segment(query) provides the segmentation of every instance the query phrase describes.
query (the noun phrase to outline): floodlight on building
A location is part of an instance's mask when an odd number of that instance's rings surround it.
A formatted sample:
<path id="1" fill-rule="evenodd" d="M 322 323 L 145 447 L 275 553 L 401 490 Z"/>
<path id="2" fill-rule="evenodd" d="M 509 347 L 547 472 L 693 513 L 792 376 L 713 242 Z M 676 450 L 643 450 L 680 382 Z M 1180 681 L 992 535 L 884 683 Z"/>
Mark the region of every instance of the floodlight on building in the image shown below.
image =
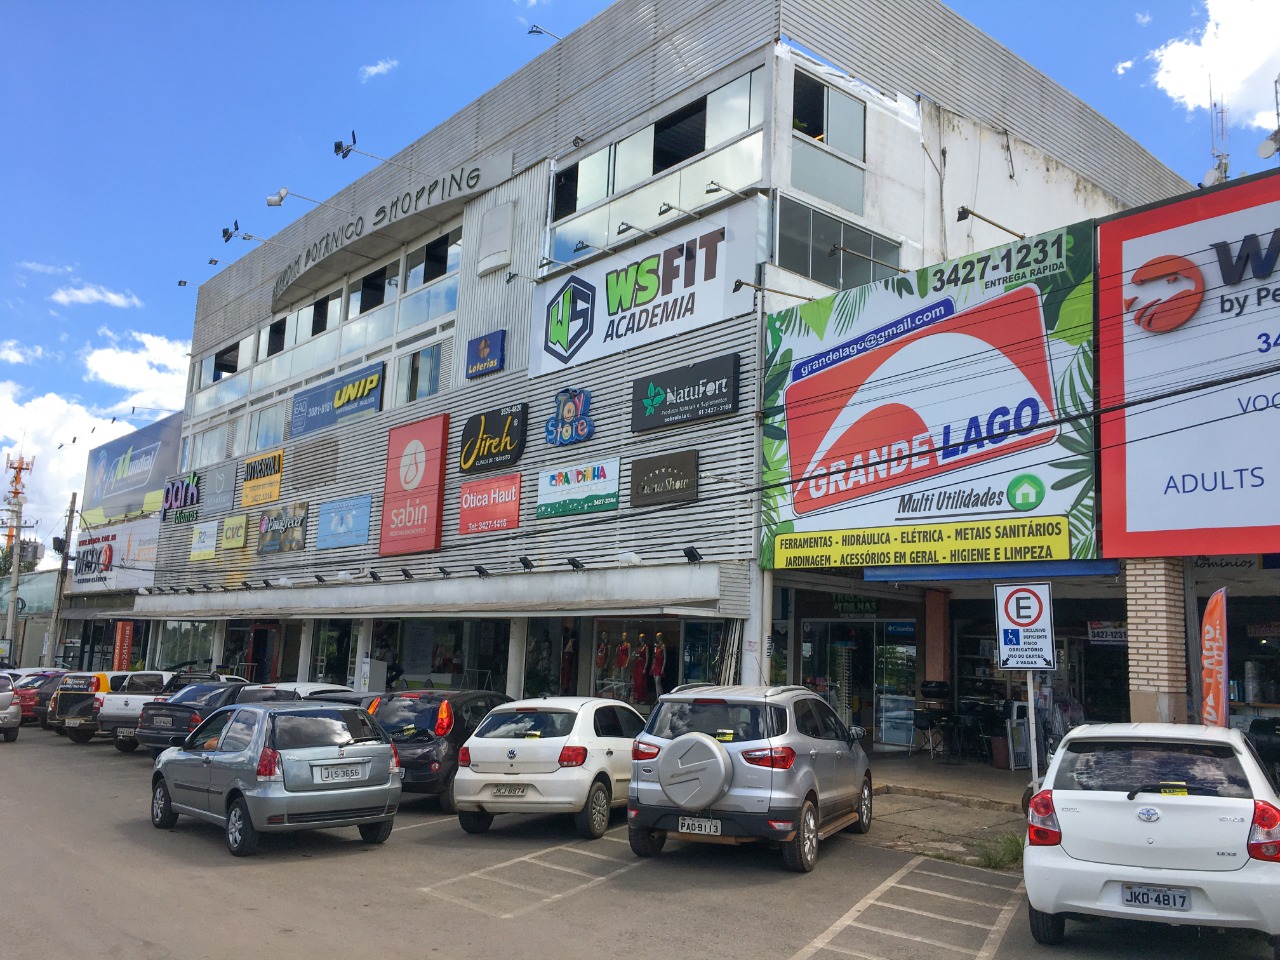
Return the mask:
<path id="1" fill-rule="evenodd" d="M 957 214 L 957 222 L 963 222 L 971 217 L 978 219 L 1024 241 L 1027 235 L 1012 229 L 977 212 L 967 206 L 963 205 L 959 207 Z"/>
<path id="2" fill-rule="evenodd" d="M 184 287 L 188 285 L 188 281 L 184 279 L 179 279 L 176 284 L 180 287 Z"/>
<path id="3" fill-rule="evenodd" d="M 613 251 L 607 247 L 603 247 L 592 244 L 584 240 L 579 240 L 573 248 L 573 252 L 579 253 L 589 249 L 593 249 L 605 253 L 612 253 Z"/>
<path id="4" fill-rule="evenodd" d="M 671 203 L 663 202 L 659 208 L 658 215 L 660 217 L 664 216 L 674 211 L 700 220 L 702 216 L 694 212 L 686 210 Z"/>
<path id="5" fill-rule="evenodd" d="M 381 582 L 381 577 L 376 571 L 371 569 L 368 573 L 369 578 L 376 582 Z"/>
<path id="6" fill-rule="evenodd" d="M 340 140 L 334 142 L 334 154 L 344 160 L 353 152 L 382 162 L 391 164 L 412 171 L 412 166 L 401 163 L 397 161 L 371 154 L 356 148 L 356 133 L 352 129 L 350 145 Z"/>
<path id="7" fill-rule="evenodd" d="M 687 561 L 692 564 L 701 563 L 704 559 L 695 546 L 688 546 L 683 549 L 683 553 Z"/>
<path id="8" fill-rule="evenodd" d="M 521 556 L 518 558 L 522 568 L 526 571 L 532 571 L 534 568 L 534 562 L 527 556 Z"/>
<path id="9" fill-rule="evenodd" d="M 476 564 L 473 568 L 478 576 L 482 578 L 487 578 L 491 576 L 491 574 L 483 565 Z"/>
<path id="10" fill-rule="evenodd" d="M 541 270 L 546 269 L 552 265 L 571 268 L 574 265 L 545 256 L 538 261 L 537 269 Z"/>
<path id="11" fill-rule="evenodd" d="M 287 196 L 294 196 L 312 203 L 337 209 L 347 215 L 353 215 L 355 210 L 348 210 L 328 202 L 314 199 L 307 196 L 295 193 L 291 193 L 287 187 L 282 187 L 276 193 L 266 197 L 266 204 L 270 207 L 280 207 Z"/>
<path id="12" fill-rule="evenodd" d="M 440 574 L 443 578 L 447 578 L 451 577 L 451 573 L 448 569 L 443 566 L 439 566 L 437 569 Z"/>
<path id="13" fill-rule="evenodd" d="M 567 564 L 575 571 L 582 571 L 586 567 L 578 558 L 570 557 L 566 559 Z"/>
<path id="14" fill-rule="evenodd" d="M 327 582 L 325 578 L 319 573 L 313 574 L 314 578 L 318 583 L 323 584 Z"/>
<path id="15" fill-rule="evenodd" d="M 621 236 L 631 231 L 635 231 L 643 233 L 653 238 L 657 238 L 658 234 L 650 230 L 636 226 L 624 221 L 618 223 L 617 231 L 617 235 Z"/>
<path id="16" fill-rule="evenodd" d="M 412 572 L 407 568 L 401 568 L 400 571 L 405 580 L 413 580 L 414 576 Z"/>
<path id="17" fill-rule="evenodd" d="M 748 199 L 748 195 L 732 188 L 723 185 L 715 180 L 711 180 L 706 184 L 705 193 L 711 195 L 724 191 L 731 193 L 742 199 Z"/>
<path id="18" fill-rule="evenodd" d="M 532 24 L 527 31 L 528 35 L 543 35 L 551 37 L 558 41 L 562 40 L 563 38 L 536 24 Z"/>
<path id="19" fill-rule="evenodd" d="M 744 286 L 762 292 L 767 292 L 808 301 L 810 298 L 801 294 L 792 293 L 762 286 L 740 279 L 734 281 L 732 292 L 736 293 L 740 291 Z"/>

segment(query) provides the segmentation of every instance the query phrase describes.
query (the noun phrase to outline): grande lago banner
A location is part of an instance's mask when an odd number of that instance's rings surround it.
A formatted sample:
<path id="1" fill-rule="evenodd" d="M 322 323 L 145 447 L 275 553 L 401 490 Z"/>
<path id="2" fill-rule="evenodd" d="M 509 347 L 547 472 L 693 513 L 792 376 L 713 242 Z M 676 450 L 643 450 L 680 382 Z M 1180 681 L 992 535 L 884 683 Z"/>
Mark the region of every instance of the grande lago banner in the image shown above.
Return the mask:
<path id="1" fill-rule="evenodd" d="M 789 308 L 768 317 L 764 437 L 762 567 L 786 569 L 1089 559 L 1097 557 L 1093 424 L 1093 224 L 1080 223 Z"/>

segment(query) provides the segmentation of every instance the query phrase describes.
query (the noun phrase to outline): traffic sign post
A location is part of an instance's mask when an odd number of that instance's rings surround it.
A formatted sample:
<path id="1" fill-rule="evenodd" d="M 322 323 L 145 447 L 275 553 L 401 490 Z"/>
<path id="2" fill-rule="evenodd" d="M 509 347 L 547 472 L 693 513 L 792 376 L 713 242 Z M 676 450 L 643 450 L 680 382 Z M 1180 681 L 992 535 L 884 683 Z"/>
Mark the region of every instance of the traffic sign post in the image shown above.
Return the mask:
<path id="1" fill-rule="evenodd" d="M 1026 670 L 1026 678 L 1030 748 L 1030 762 L 1033 782 L 1039 781 L 1033 670 L 1053 671 L 1057 668 L 1052 617 L 1051 585 L 1047 583 L 1025 584 L 995 584 L 996 621 L 999 638 L 999 668 L 1007 670 Z"/>

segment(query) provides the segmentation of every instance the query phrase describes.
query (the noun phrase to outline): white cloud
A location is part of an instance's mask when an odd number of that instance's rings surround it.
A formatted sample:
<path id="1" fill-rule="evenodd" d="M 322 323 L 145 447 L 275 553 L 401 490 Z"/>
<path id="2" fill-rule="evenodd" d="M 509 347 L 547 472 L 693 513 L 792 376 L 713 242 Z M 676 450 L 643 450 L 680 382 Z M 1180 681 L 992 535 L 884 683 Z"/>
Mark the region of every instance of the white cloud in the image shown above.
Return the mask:
<path id="1" fill-rule="evenodd" d="M 64 266 L 45 264 L 32 261 L 22 261 L 17 264 L 18 269 L 28 272 L 46 274 L 69 274 L 73 272 L 74 268 L 70 266 Z"/>
<path id="2" fill-rule="evenodd" d="M 1114 70 L 1117 75 L 1122 76 L 1134 65 L 1132 59 L 1118 63 L 1114 68 Z"/>
<path id="3" fill-rule="evenodd" d="M 145 333 L 130 332 L 118 341 L 112 334 L 110 346 L 92 348 L 85 353 L 86 379 L 117 387 L 125 394 L 123 399 L 109 410 L 122 412 L 133 406 L 150 410 L 179 410 L 183 406 L 188 370 L 190 345 L 188 341 L 180 341 Z"/>
<path id="4" fill-rule="evenodd" d="M 1226 106 L 1229 125 L 1273 130 L 1275 122 L 1273 82 L 1280 70 L 1280 5 L 1273 0 L 1205 0 L 1205 24 L 1202 30 L 1190 37 L 1172 40 L 1148 55 L 1156 64 L 1155 82 L 1169 97 L 1189 110 L 1210 108 L 1210 83 L 1214 101 Z"/>
<path id="5" fill-rule="evenodd" d="M 363 83 L 374 77 L 386 74 L 398 66 L 398 60 L 384 58 L 377 63 L 372 65 L 366 65 L 359 68 L 359 80 Z"/>
<path id="6" fill-rule="evenodd" d="M 33 346 L 27 346 L 14 339 L 0 341 L 0 362 L 15 364 L 29 363 L 41 358 L 43 354 L 43 348 L 37 345 Z"/>
<path id="7" fill-rule="evenodd" d="M 1135 14 L 1135 20 L 1139 25 L 1144 27 L 1150 24 L 1152 20 L 1152 16 L 1149 13 L 1139 12 Z"/>
<path id="8" fill-rule="evenodd" d="M 49 298 L 62 306 L 74 305 L 101 304 L 119 308 L 143 307 L 142 301 L 131 292 L 119 293 L 97 285 L 86 285 L 78 287 L 62 288 L 55 291 Z"/>

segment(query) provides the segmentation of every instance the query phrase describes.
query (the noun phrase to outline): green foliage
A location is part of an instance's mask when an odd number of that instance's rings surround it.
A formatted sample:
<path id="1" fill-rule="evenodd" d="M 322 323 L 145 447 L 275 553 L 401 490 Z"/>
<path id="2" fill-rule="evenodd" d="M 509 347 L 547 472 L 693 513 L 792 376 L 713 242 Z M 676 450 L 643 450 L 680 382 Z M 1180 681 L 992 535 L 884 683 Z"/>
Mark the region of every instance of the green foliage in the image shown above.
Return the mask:
<path id="1" fill-rule="evenodd" d="M 1072 559 L 1093 559 L 1096 555 L 1096 492 L 1093 402 L 1094 394 L 1092 337 L 1079 345 L 1070 362 L 1055 383 L 1055 397 L 1060 418 L 1072 418 L 1060 428 L 1057 442 L 1069 455 L 1048 465 L 1065 473 L 1050 485 L 1055 491 L 1079 486 L 1079 490 L 1067 513 Z"/>
<path id="2" fill-rule="evenodd" d="M 1004 833 L 980 846 L 977 853 L 977 864 L 984 868 L 998 870 L 1011 870 L 1020 868 L 1022 863 L 1024 838 L 1022 833 Z"/>
<path id="3" fill-rule="evenodd" d="M 1091 280 L 1093 268 L 1093 221 L 1084 221 L 1064 228 L 1064 252 L 1065 270 L 1045 275 L 1035 281 L 1041 291 L 1044 317 L 1047 330 L 1055 332 L 1060 322 L 1060 313 L 1068 302 L 1074 304 L 1079 301 L 1071 300 L 1075 292 L 1086 280 Z M 1092 289 L 1090 283 L 1085 300 L 1090 314 L 1089 328 L 1092 329 Z"/>

